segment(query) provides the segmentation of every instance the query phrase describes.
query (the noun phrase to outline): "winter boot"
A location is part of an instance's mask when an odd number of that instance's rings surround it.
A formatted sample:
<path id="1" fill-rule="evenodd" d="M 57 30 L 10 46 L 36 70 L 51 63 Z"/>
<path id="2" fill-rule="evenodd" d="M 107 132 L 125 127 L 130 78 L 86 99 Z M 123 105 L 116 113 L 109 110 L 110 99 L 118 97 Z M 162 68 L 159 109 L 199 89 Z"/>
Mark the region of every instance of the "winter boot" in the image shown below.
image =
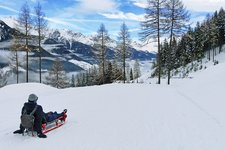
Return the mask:
<path id="1" fill-rule="evenodd" d="M 23 130 L 20 129 L 13 132 L 15 134 L 23 134 Z"/>
<path id="2" fill-rule="evenodd" d="M 42 133 L 38 133 L 38 137 L 41 138 L 47 138 L 47 136 L 46 135 Z"/>
<path id="3" fill-rule="evenodd" d="M 63 112 L 66 113 L 67 113 L 67 109 L 64 109 Z"/>

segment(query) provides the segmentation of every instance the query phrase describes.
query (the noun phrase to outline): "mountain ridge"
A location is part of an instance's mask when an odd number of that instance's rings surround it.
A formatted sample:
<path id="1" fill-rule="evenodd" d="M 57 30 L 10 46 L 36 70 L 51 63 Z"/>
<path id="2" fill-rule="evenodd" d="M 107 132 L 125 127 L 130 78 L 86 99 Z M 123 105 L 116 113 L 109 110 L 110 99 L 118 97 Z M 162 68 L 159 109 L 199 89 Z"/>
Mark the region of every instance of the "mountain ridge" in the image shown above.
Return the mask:
<path id="1" fill-rule="evenodd" d="M 54 58 L 59 57 L 62 62 L 66 65 L 64 69 L 68 72 L 85 70 L 88 68 L 81 65 L 79 67 L 79 63 L 73 64 L 74 60 L 79 61 L 83 64 L 87 63 L 91 65 L 97 64 L 97 60 L 95 56 L 93 47 L 94 43 L 94 35 L 86 36 L 81 33 L 66 29 L 61 30 L 57 29 L 50 29 L 46 32 L 46 36 L 41 45 L 42 49 L 42 57 L 44 64 L 42 70 L 49 70 L 54 60 Z M 13 33 L 18 31 L 11 27 L 17 22 L 13 17 L 9 17 L 4 20 L 8 20 L 6 24 L 2 18 L 0 21 L 0 50 L 10 50 L 13 44 Z M 145 51 L 138 50 L 132 47 L 130 49 L 131 55 L 130 60 L 138 59 L 142 61 L 143 60 L 151 60 L 155 58 L 156 54 Z M 30 64 L 29 68 L 33 71 L 38 71 L 38 62 L 39 52 L 35 50 L 29 53 L 29 64 Z M 112 39 L 109 46 L 108 44 L 107 53 L 107 57 L 109 60 L 114 58 L 116 45 L 116 41 Z M 29 46 L 34 47 L 32 48 L 37 48 L 37 43 L 34 39 L 29 41 Z M 0 61 L 1 66 L 7 66 L 7 63 L 5 61 L 4 63 Z M 32 34 L 33 37 L 35 38 L 36 35 Z M 18 52 L 23 56 L 22 52 Z M 31 33 L 35 33 L 32 30 Z M 7 58 L 6 56 L 0 56 Z M 24 67 L 21 65 L 22 69 Z"/>

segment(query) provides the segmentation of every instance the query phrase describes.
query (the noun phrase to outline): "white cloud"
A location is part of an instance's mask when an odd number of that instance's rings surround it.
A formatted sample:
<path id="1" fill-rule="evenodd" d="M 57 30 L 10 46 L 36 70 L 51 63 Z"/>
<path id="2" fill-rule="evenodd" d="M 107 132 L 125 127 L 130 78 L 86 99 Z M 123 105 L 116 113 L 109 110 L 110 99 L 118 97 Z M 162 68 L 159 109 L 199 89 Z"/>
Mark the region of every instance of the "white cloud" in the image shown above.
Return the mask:
<path id="1" fill-rule="evenodd" d="M 77 7 L 75 8 L 77 9 L 81 12 L 87 12 L 85 13 L 96 12 L 108 12 L 115 11 L 117 9 L 118 5 L 118 3 L 114 0 L 79 0 L 79 3 Z"/>
<path id="2" fill-rule="evenodd" d="M 80 16 L 88 14 L 104 13 L 109 12 L 113 12 L 117 11 L 117 9 L 119 5 L 120 4 L 116 3 L 116 0 L 70 0 L 75 2 L 71 5 L 65 8 L 59 9 L 58 8 L 57 15 L 58 13 L 57 17 L 66 18 L 71 18 L 75 16 L 77 16 L 77 14 L 80 14 Z"/>
<path id="3" fill-rule="evenodd" d="M 146 8 L 147 6 L 147 0 L 131 0 L 131 1 L 133 4 L 134 5 L 142 8 Z"/>
<path id="4" fill-rule="evenodd" d="M 101 15 L 105 16 L 107 18 L 112 19 L 116 19 L 127 20 L 140 21 L 144 20 L 144 14 L 138 15 L 137 15 L 133 13 L 126 13 L 119 11 L 121 12 L 111 13 L 102 13 Z"/>
<path id="5" fill-rule="evenodd" d="M 36 2 L 44 3 L 47 1 L 45 0 L 29 0 L 33 3 L 38 3 Z"/>
<path id="6" fill-rule="evenodd" d="M 209 12 L 213 12 L 220 9 L 221 7 L 225 7 L 225 0 L 184 0 L 182 1 L 185 6 L 188 10 L 198 11 L 198 12 L 202 11 Z M 147 6 L 147 0 L 131 0 L 131 2 L 135 5 L 139 7 L 144 8 Z"/>
<path id="7" fill-rule="evenodd" d="M 184 0 L 183 2 L 187 9 L 189 10 L 198 11 L 196 12 L 202 11 L 209 12 L 213 12 L 220 9 L 221 7 L 225 6 L 225 0 Z"/>

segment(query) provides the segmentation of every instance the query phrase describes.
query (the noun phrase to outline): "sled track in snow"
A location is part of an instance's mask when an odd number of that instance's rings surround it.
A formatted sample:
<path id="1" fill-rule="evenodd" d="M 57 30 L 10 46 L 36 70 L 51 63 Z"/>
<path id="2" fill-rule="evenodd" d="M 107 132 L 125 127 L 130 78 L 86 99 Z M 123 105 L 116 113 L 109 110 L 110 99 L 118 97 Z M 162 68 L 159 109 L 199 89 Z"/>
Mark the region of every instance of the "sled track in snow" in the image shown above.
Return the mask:
<path id="1" fill-rule="evenodd" d="M 178 93 L 180 95 L 186 99 L 187 101 L 191 103 L 195 106 L 201 111 L 205 114 L 211 119 L 215 121 L 214 122 L 219 126 L 222 127 L 222 125 L 220 121 L 215 117 L 211 114 L 199 104 L 196 102 L 190 97 L 180 91 L 176 89 L 176 90 Z"/>

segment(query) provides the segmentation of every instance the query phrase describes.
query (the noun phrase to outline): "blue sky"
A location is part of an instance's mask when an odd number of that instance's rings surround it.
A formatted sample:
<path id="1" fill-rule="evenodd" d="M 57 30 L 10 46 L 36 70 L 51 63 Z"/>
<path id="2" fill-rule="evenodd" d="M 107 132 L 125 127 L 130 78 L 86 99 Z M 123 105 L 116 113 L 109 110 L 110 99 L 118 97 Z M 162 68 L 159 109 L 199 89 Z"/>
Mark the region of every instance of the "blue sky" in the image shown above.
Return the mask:
<path id="1" fill-rule="evenodd" d="M 90 34 L 95 33 L 98 29 L 101 23 L 104 23 L 106 28 L 111 36 L 116 37 L 120 29 L 120 25 L 125 22 L 130 30 L 131 35 L 133 39 L 138 39 L 138 32 L 140 32 L 140 22 L 143 18 L 145 12 L 144 7 L 146 3 L 146 0 L 39 0 L 47 17 L 49 21 L 49 27 L 54 28 L 63 28 L 70 29 L 76 32 L 80 32 L 84 34 Z M 207 13 L 211 13 L 223 6 L 225 6 L 225 0 L 182 0 L 188 10 L 191 12 L 191 22 L 196 22 L 196 20 L 202 21 Z M 21 7 L 25 2 L 25 0 L 0 0 L 0 18 L 2 17 L 9 16 L 18 17 L 18 10 L 19 12 Z M 27 0 L 28 4 L 32 10 L 38 0 Z"/>

